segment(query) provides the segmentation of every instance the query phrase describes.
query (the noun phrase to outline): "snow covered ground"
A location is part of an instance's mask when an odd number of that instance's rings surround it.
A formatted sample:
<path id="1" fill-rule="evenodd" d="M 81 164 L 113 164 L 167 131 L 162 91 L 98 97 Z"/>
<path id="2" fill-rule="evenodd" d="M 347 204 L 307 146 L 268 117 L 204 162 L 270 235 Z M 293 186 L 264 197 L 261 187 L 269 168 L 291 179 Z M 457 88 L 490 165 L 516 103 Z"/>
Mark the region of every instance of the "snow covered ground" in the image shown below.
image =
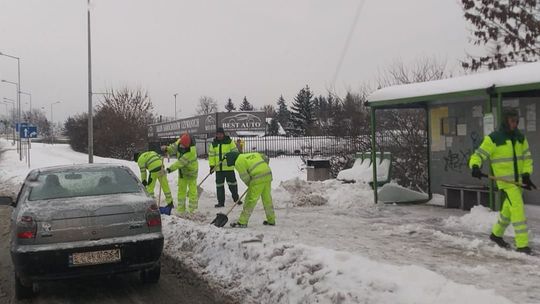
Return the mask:
<path id="1" fill-rule="evenodd" d="M 215 286 L 220 287 L 244 303 L 514 303 L 540 303 L 540 259 L 497 248 L 487 241 L 488 232 L 497 215 L 482 207 L 476 207 L 469 213 L 439 207 L 442 198 L 438 195 L 431 204 L 407 206 L 373 204 L 372 192 L 367 186 L 358 184 L 342 184 L 334 180 L 322 182 L 306 182 L 301 160 L 294 158 L 271 159 L 271 166 L 274 174 L 273 193 L 277 217 L 277 227 L 263 227 L 264 213 L 259 203 L 250 221 L 248 229 L 216 228 L 209 224 L 217 212 L 213 206 L 216 202 L 213 176 L 207 180 L 199 204 L 200 212 L 192 221 L 173 216 L 164 218 L 163 226 L 166 237 L 165 252 L 190 266 Z M 32 149 L 33 167 L 87 162 L 87 156 L 70 150 L 69 146 L 34 144 Z M 24 178 L 29 169 L 20 162 L 10 143 L 0 140 L 0 148 L 9 148 L 0 159 L 0 193 L 11 192 Z M 540 207 L 527 206 L 533 248 L 540 249 Z M 136 163 L 95 157 L 95 162 L 112 162 L 125 164 L 138 174 Z M 209 172 L 207 162 L 201 159 L 199 181 Z M 230 223 L 238 218 L 240 207 L 229 215 Z M 176 173 L 168 176 L 172 186 L 176 184 Z M 231 204 L 229 195 L 227 205 Z"/>

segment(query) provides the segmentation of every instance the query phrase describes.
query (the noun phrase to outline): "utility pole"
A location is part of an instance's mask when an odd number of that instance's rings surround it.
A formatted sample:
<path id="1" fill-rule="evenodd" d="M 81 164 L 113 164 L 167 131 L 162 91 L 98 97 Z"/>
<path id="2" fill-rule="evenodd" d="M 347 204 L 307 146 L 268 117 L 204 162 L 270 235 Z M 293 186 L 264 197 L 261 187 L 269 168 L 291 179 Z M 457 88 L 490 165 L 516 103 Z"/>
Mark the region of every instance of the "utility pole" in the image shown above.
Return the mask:
<path id="1" fill-rule="evenodd" d="M 175 108 L 174 117 L 176 121 L 177 118 L 177 97 L 178 93 L 174 93 L 176 94 L 173 94 L 175 103 Z"/>
<path id="2" fill-rule="evenodd" d="M 90 5 L 90 0 L 87 0 L 87 28 L 88 50 L 88 162 L 93 164 L 93 115 L 92 94 L 92 83 L 91 60 L 91 38 Z"/>

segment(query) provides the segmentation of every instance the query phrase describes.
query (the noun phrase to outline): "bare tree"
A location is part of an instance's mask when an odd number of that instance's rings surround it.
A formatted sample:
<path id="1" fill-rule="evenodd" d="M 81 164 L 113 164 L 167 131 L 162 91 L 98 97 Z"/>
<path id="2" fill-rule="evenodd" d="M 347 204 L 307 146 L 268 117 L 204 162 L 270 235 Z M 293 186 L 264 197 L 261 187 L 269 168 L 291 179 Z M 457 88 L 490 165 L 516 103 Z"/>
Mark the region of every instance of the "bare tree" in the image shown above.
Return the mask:
<path id="1" fill-rule="evenodd" d="M 394 63 L 381 73 L 378 74 L 377 81 L 378 87 L 384 87 L 393 85 L 414 83 L 442 79 L 450 76 L 446 70 L 447 64 L 445 60 L 440 60 L 434 57 L 421 57 L 410 64 L 406 64 L 400 59 L 394 61 Z"/>
<path id="2" fill-rule="evenodd" d="M 483 45 L 487 47 L 488 54 L 484 56 L 471 56 L 461 65 L 466 69 L 476 70 L 486 66 L 489 70 L 498 69 L 521 62 L 532 62 L 540 59 L 540 2 L 536 0 L 461 0 L 465 18 L 473 27 L 472 32 L 473 36 L 472 40 L 475 45 Z"/>
<path id="3" fill-rule="evenodd" d="M 391 152 L 394 160 L 392 170 L 393 178 L 399 181 L 401 185 L 410 187 L 414 189 L 427 187 L 427 163 L 426 146 L 427 142 L 426 123 L 426 113 L 424 109 L 392 109 L 378 111 L 377 127 L 378 133 L 377 143 L 380 149 Z M 406 65 L 401 60 L 397 61 L 378 77 L 379 81 L 378 86 L 381 87 L 442 79 L 450 76 L 446 70 L 446 63 L 433 58 L 422 58 L 410 65 Z"/>
<path id="4" fill-rule="evenodd" d="M 209 114 L 217 112 L 218 106 L 217 101 L 215 100 L 211 97 L 205 96 L 201 96 L 199 99 L 199 103 L 196 110 L 198 114 L 202 115 Z"/>
<path id="5" fill-rule="evenodd" d="M 273 105 L 264 105 L 262 109 L 265 113 L 267 118 L 268 117 L 274 117 L 274 116 L 276 113 L 275 109 Z"/>

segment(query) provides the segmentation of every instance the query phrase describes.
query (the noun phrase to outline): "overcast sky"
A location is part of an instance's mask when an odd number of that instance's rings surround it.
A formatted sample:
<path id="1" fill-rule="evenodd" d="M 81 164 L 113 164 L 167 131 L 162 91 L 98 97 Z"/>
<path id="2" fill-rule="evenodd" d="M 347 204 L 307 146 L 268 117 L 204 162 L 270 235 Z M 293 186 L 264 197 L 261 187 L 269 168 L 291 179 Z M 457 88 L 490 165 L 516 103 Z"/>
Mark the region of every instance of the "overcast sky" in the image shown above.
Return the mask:
<path id="1" fill-rule="evenodd" d="M 299 90 L 307 84 L 317 94 L 325 94 L 333 85 L 334 74 L 357 10 L 362 0 L 192 0 L 91 0 L 93 84 L 95 93 L 123 86 L 147 89 L 158 115 L 174 116 L 174 93 L 178 93 L 178 117 L 194 115 L 199 96 L 205 95 L 216 98 L 220 111 L 229 97 L 238 105 L 245 95 L 256 107 L 274 103 L 282 93 L 289 104 Z M 45 107 L 49 118 L 51 102 L 62 101 L 54 107 L 54 121 L 64 120 L 71 115 L 87 111 L 87 67 L 86 0 L 0 0 L 0 52 L 21 56 L 21 74 L 22 90 L 32 93 L 34 107 Z M 408 63 L 422 56 L 434 56 L 446 60 L 451 69 L 458 70 L 459 62 L 470 48 L 468 41 L 469 33 L 458 0 L 366 0 L 334 87 L 340 95 L 348 89 L 358 90 L 364 82 L 372 80 L 398 57 Z M 16 82 L 16 61 L 0 56 L 0 78 Z M 0 97 L 15 98 L 15 87 L 2 83 L 0 87 Z M 0 106 L 0 113 L 4 113 L 6 107 Z M 23 95 L 23 108 L 28 99 Z M 101 97 L 94 96 L 95 104 Z"/>

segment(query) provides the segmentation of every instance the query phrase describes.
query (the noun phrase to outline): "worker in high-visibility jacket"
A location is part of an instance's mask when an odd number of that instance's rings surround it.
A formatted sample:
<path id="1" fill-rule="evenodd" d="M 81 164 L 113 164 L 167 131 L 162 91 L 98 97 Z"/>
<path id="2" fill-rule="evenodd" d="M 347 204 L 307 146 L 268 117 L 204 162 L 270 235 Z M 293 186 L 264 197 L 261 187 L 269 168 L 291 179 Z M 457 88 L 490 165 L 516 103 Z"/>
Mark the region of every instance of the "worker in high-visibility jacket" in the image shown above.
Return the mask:
<path id="1" fill-rule="evenodd" d="M 523 184 L 523 188 L 530 190 L 537 187 L 531 181 L 530 176 L 533 171 L 533 162 L 527 139 L 518 129 L 519 115 L 515 109 L 504 109 L 502 122 L 499 129 L 486 136 L 480 146 L 470 158 L 469 166 L 472 170 L 472 176 L 480 179 L 485 176 L 480 169 L 483 162 L 490 161 L 494 176 L 500 178 Z M 514 229 L 516 250 L 530 255 L 532 252 L 529 246 L 528 230 L 522 195 L 522 187 L 503 181 L 497 181 L 497 187 L 503 194 L 503 201 L 498 220 L 494 225 L 491 232 L 490 239 L 498 245 L 505 248 L 509 248 L 509 244 L 502 239 L 507 226 L 511 223 Z"/>
<path id="2" fill-rule="evenodd" d="M 196 211 L 198 207 L 198 194 L 197 187 L 198 167 L 197 154 L 195 140 L 187 132 L 181 136 L 179 140 L 172 144 L 164 148 L 162 146 L 162 150 L 166 150 L 169 155 L 176 155 L 177 161 L 167 168 L 167 172 L 170 173 L 178 170 L 178 190 L 177 197 L 178 203 L 177 208 L 177 212 L 181 214 L 186 212 L 186 198 L 188 199 L 189 203 L 187 207 L 187 212 L 192 213 Z"/>
<path id="3" fill-rule="evenodd" d="M 217 197 L 218 203 L 214 206 L 217 208 L 224 207 L 225 199 L 225 183 L 226 181 L 234 202 L 238 201 L 238 189 L 236 177 L 234 171 L 234 167 L 230 166 L 223 160 L 225 155 L 229 152 L 238 152 L 236 145 L 230 137 L 226 135 L 223 128 L 219 127 L 216 131 L 216 136 L 210 146 L 208 154 L 209 160 L 210 172 L 215 172 L 216 176 L 215 180 L 216 184 Z"/>
<path id="4" fill-rule="evenodd" d="M 173 207 L 173 200 L 169 186 L 165 169 L 163 167 L 163 161 L 161 156 L 157 153 L 153 151 L 149 151 L 145 152 L 138 152 L 134 154 L 134 161 L 137 162 L 140 171 L 142 183 L 146 188 L 147 192 L 154 198 L 154 191 L 157 179 L 165 196 L 165 201 L 168 206 Z M 147 174 L 149 176 L 147 181 Z M 146 173 L 148 170 L 149 174 Z"/>
<path id="5" fill-rule="evenodd" d="M 231 223 L 231 227 L 238 228 L 243 228 L 247 227 L 248 222 L 254 208 L 259 198 L 262 198 L 263 205 L 267 219 L 262 224 L 274 226 L 276 222 L 271 193 L 272 172 L 270 167 L 268 158 L 264 155 L 257 152 L 239 154 L 237 151 L 226 153 L 227 166 L 234 166 L 243 182 L 248 186 L 248 188 L 242 212 L 237 222 Z"/>

